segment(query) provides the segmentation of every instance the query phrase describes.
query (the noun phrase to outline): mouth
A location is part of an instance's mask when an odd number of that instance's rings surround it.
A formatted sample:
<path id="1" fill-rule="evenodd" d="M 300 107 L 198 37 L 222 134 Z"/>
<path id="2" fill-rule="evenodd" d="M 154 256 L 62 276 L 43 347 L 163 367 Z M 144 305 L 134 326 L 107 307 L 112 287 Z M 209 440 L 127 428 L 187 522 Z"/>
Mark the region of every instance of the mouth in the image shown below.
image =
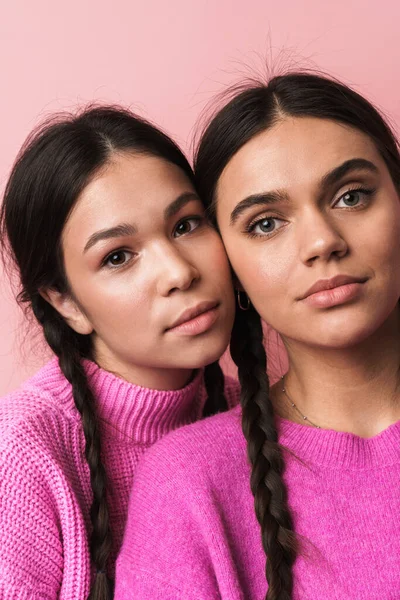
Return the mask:
<path id="1" fill-rule="evenodd" d="M 324 279 L 317 281 L 314 285 L 309 288 L 305 294 L 298 298 L 298 300 L 304 300 L 311 296 L 320 292 L 328 291 L 337 288 L 348 285 L 353 284 L 362 284 L 366 282 L 367 278 L 362 278 L 346 275 L 339 275 L 335 277 L 330 279 Z"/>
<path id="2" fill-rule="evenodd" d="M 165 331 L 168 332 L 174 331 L 183 333 L 194 334 L 201 333 L 209 329 L 218 317 L 218 311 L 219 303 L 215 301 L 205 301 L 185 310 L 181 314 Z"/>

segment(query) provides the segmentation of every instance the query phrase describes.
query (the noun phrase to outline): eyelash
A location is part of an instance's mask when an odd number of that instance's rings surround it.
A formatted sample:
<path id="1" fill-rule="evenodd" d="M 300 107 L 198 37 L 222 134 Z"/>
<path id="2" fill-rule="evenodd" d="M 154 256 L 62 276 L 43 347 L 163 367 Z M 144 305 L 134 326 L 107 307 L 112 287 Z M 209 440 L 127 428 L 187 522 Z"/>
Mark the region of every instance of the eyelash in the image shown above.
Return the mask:
<path id="1" fill-rule="evenodd" d="M 283 219 L 277 219 L 279 218 L 267 216 L 259 220 L 250 226 L 246 229 L 248 236 L 251 239 L 262 237 L 272 237 L 272 234 L 276 231 L 278 231 L 274 228 L 270 233 L 265 233 L 263 234 L 259 233 L 255 233 L 254 230 L 255 228 L 260 222 L 268 220 L 275 221 L 280 221 Z"/>
<path id="2" fill-rule="evenodd" d="M 123 264 L 119 265 L 114 265 L 108 264 L 108 263 L 112 256 L 122 253 L 129 254 L 133 254 L 132 252 L 124 248 L 118 248 L 109 253 L 103 260 L 101 264 L 101 267 L 107 267 L 113 270 L 117 269 L 122 268 L 129 262 L 129 259 L 124 262 Z"/>
<path id="3" fill-rule="evenodd" d="M 176 237 L 181 237 L 187 235 L 191 233 L 199 227 L 205 220 L 204 216 L 198 215 L 192 215 L 194 216 L 189 216 L 182 219 L 177 223 L 174 229 L 174 234 L 179 226 L 183 224 L 192 221 L 196 222 L 196 226 L 192 228 L 189 232 L 181 234 L 181 235 Z"/>
<path id="4" fill-rule="evenodd" d="M 270 233 L 259 234 L 253 232 L 256 226 L 263 221 L 271 220 L 272 221 L 284 221 L 278 217 L 274 217 L 270 215 L 264 215 L 264 216 L 257 218 L 257 220 L 251 222 L 245 227 L 245 232 L 251 240 L 252 239 L 261 237 L 265 237 L 270 238 L 277 231 L 282 228 L 272 230 Z M 347 195 L 351 193 L 358 193 L 370 198 L 375 194 L 376 190 L 375 188 L 369 188 L 355 187 L 353 188 L 349 188 L 336 200 L 332 206 L 335 207 L 337 203 L 341 200 Z M 353 207 L 348 207 L 340 209 L 342 210 L 360 210 L 359 205 Z"/>
<path id="5" fill-rule="evenodd" d="M 124 267 L 129 261 L 128 259 L 120 265 L 113 265 L 109 264 L 110 259 L 115 255 L 122 253 L 133 255 L 133 252 L 124 248 L 117 248 L 111 252 L 106 255 L 102 261 L 101 267 L 107 267 L 113 270 L 119 269 Z M 182 237 L 191 233 L 195 230 L 201 225 L 204 220 L 204 217 L 198 215 L 194 216 L 190 216 L 180 220 L 177 224 L 174 229 L 174 234 L 180 225 L 191 221 L 195 221 L 196 226 L 192 228 L 189 232 L 176 236 L 178 237 Z"/>
<path id="6" fill-rule="evenodd" d="M 353 193 L 357 193 L 362 195 L 368 198 L 370 198 L 375 194 L 376 190 L 375 188 L 371 188 L 355 187 L 354 188 L 350 187 L 347 191 L 340 195 L 340 197 L 334 202 L 333 207 L 335 207 L 337 203 L 341 200 L 347 195 Z M 347 210 L 357 210 L 359 205 L 355 206 L 357 207 L 346 207 Z"/>

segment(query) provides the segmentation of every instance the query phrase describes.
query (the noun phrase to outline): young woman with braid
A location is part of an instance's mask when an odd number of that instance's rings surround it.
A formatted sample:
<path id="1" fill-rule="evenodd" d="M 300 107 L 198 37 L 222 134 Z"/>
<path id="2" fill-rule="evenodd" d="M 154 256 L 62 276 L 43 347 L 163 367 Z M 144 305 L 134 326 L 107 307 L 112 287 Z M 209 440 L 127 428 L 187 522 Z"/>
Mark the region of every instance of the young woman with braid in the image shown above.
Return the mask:
<path id="1" fill-rule="evenodd" d="M 237 92 L 210 122 L 199 145 L 195 165 L 198 188 L 218 226 L 237 279 L 238 305 L 231 343 L 232 356 L 237 365 L 242 388 L 241 407 L 173 433 L 149 451 L 135 478 L 124 543 L 117 564 L 116 599 L 165 600 L 316 600 L 394 600 L 400 593 L 400 352 L 399 309 L 400 287 L 400 156 L 394 133 L 375 108 L 357 93 L 334 80 L 302 72 L 275 77 L 266 85 L 255 85 Z M 290 364 L 285 377 L 270 388 L 267 376 L 261 318 L 281 333 Z"/>
<path id="2" fill-rule="evenodd" d="M 28 382 L 0 402 L 0 598 L 5 599 L 110 600 L 116 558 L 122 539 L 130 489 L 138 460 L 145 450 L 168 431 L 238 403 L 238 384 L 228 379 L 226 385 L 217 361 L 227 345 L 234 316 L 234 296 L 229 266 L 220 237 L 205 217 L 204 208 L 195 191 L 192 169 L 177 146 L 159 130 L 124 109 L 94 106 L 76 115 L 65 115 L 46 124 L 29 139 L 15 164 L 6 189 L 1 217 L 5 262 L 13 258 L 21 280 L 19 300 L 31 308 L 55 357 Z"/>

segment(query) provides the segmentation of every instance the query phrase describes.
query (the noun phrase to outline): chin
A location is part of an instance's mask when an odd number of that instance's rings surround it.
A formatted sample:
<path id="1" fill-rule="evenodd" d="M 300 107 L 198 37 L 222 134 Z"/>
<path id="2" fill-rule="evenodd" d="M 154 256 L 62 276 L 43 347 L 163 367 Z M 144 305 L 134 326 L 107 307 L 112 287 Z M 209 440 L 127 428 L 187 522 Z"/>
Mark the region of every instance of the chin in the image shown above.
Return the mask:
<path id="1" fill-rule="evenodd" d="M 311 345 L 325 349 L 340 350 L 347 350 L 365 343 L 370 339 L 372 340 L 381 329 L 381 323 L 361 323 L 347 322 L 333 327 L 327 326 L 319 331 L 315 332 L 314 340 L 310 339 L 310 332 L 308 332 L 307 339 L 302 340 Z"/>
<path id="2" fill-rule="evenodd" d="M 228 347 L 229 339 L 223 344 L 219 343 L 214 345 L 206 340 L 205 339 L 197 351 L 190 352 L 188 351 L 182 359 L 180 366 L 184 368 L 197 369 L 202 368 L 220 359 Z"/>
<path id="3" fill-rule="evenodd" d="M 341 350 L 348 350 L 355 347 L 364 342 L 368 339 L 369 335 L 364 335 L 361 333 L 347 333 L 344 335 L 321 336 L 315 344 L 315 346 L 322 349 Z"/>

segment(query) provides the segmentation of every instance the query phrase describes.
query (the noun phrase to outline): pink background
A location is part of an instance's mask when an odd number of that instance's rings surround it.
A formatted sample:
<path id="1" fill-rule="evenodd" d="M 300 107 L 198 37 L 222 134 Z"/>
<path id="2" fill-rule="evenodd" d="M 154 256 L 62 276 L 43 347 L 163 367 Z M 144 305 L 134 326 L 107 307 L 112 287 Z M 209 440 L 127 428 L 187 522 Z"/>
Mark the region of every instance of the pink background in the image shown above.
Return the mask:
<path id="1" fill-rule="evenodd" d="M 228 83 L 253 70 L 262 71 L 267 58 L 276 69 L 284 66 L 313 66 L 324 70 L 353 85 L 386 111 L 395 124 L 400 122 L 400 45 L 399 41 L 400 3 L 396 1 L 337 0 L 333 2 L 322 0 L 169 0 L 116 0 L 112 2 L 84 0 L 64 2 L 49 0 L 15 0 L 2 3 L 0 15 L 0 75 L 2 83 L 0 119 L 0 184 L 2 189 L 16 153 L 25 137 L 38 121 L 50 113 L 94 100 L 127 104 L 164 127 L 188 150 L 195 122 L 208 100 Z M 46 360 L 46 355 L 34 330 L 26 327 L 4 277 L 0 276 L 0 395 L 11 389 Z"/>

